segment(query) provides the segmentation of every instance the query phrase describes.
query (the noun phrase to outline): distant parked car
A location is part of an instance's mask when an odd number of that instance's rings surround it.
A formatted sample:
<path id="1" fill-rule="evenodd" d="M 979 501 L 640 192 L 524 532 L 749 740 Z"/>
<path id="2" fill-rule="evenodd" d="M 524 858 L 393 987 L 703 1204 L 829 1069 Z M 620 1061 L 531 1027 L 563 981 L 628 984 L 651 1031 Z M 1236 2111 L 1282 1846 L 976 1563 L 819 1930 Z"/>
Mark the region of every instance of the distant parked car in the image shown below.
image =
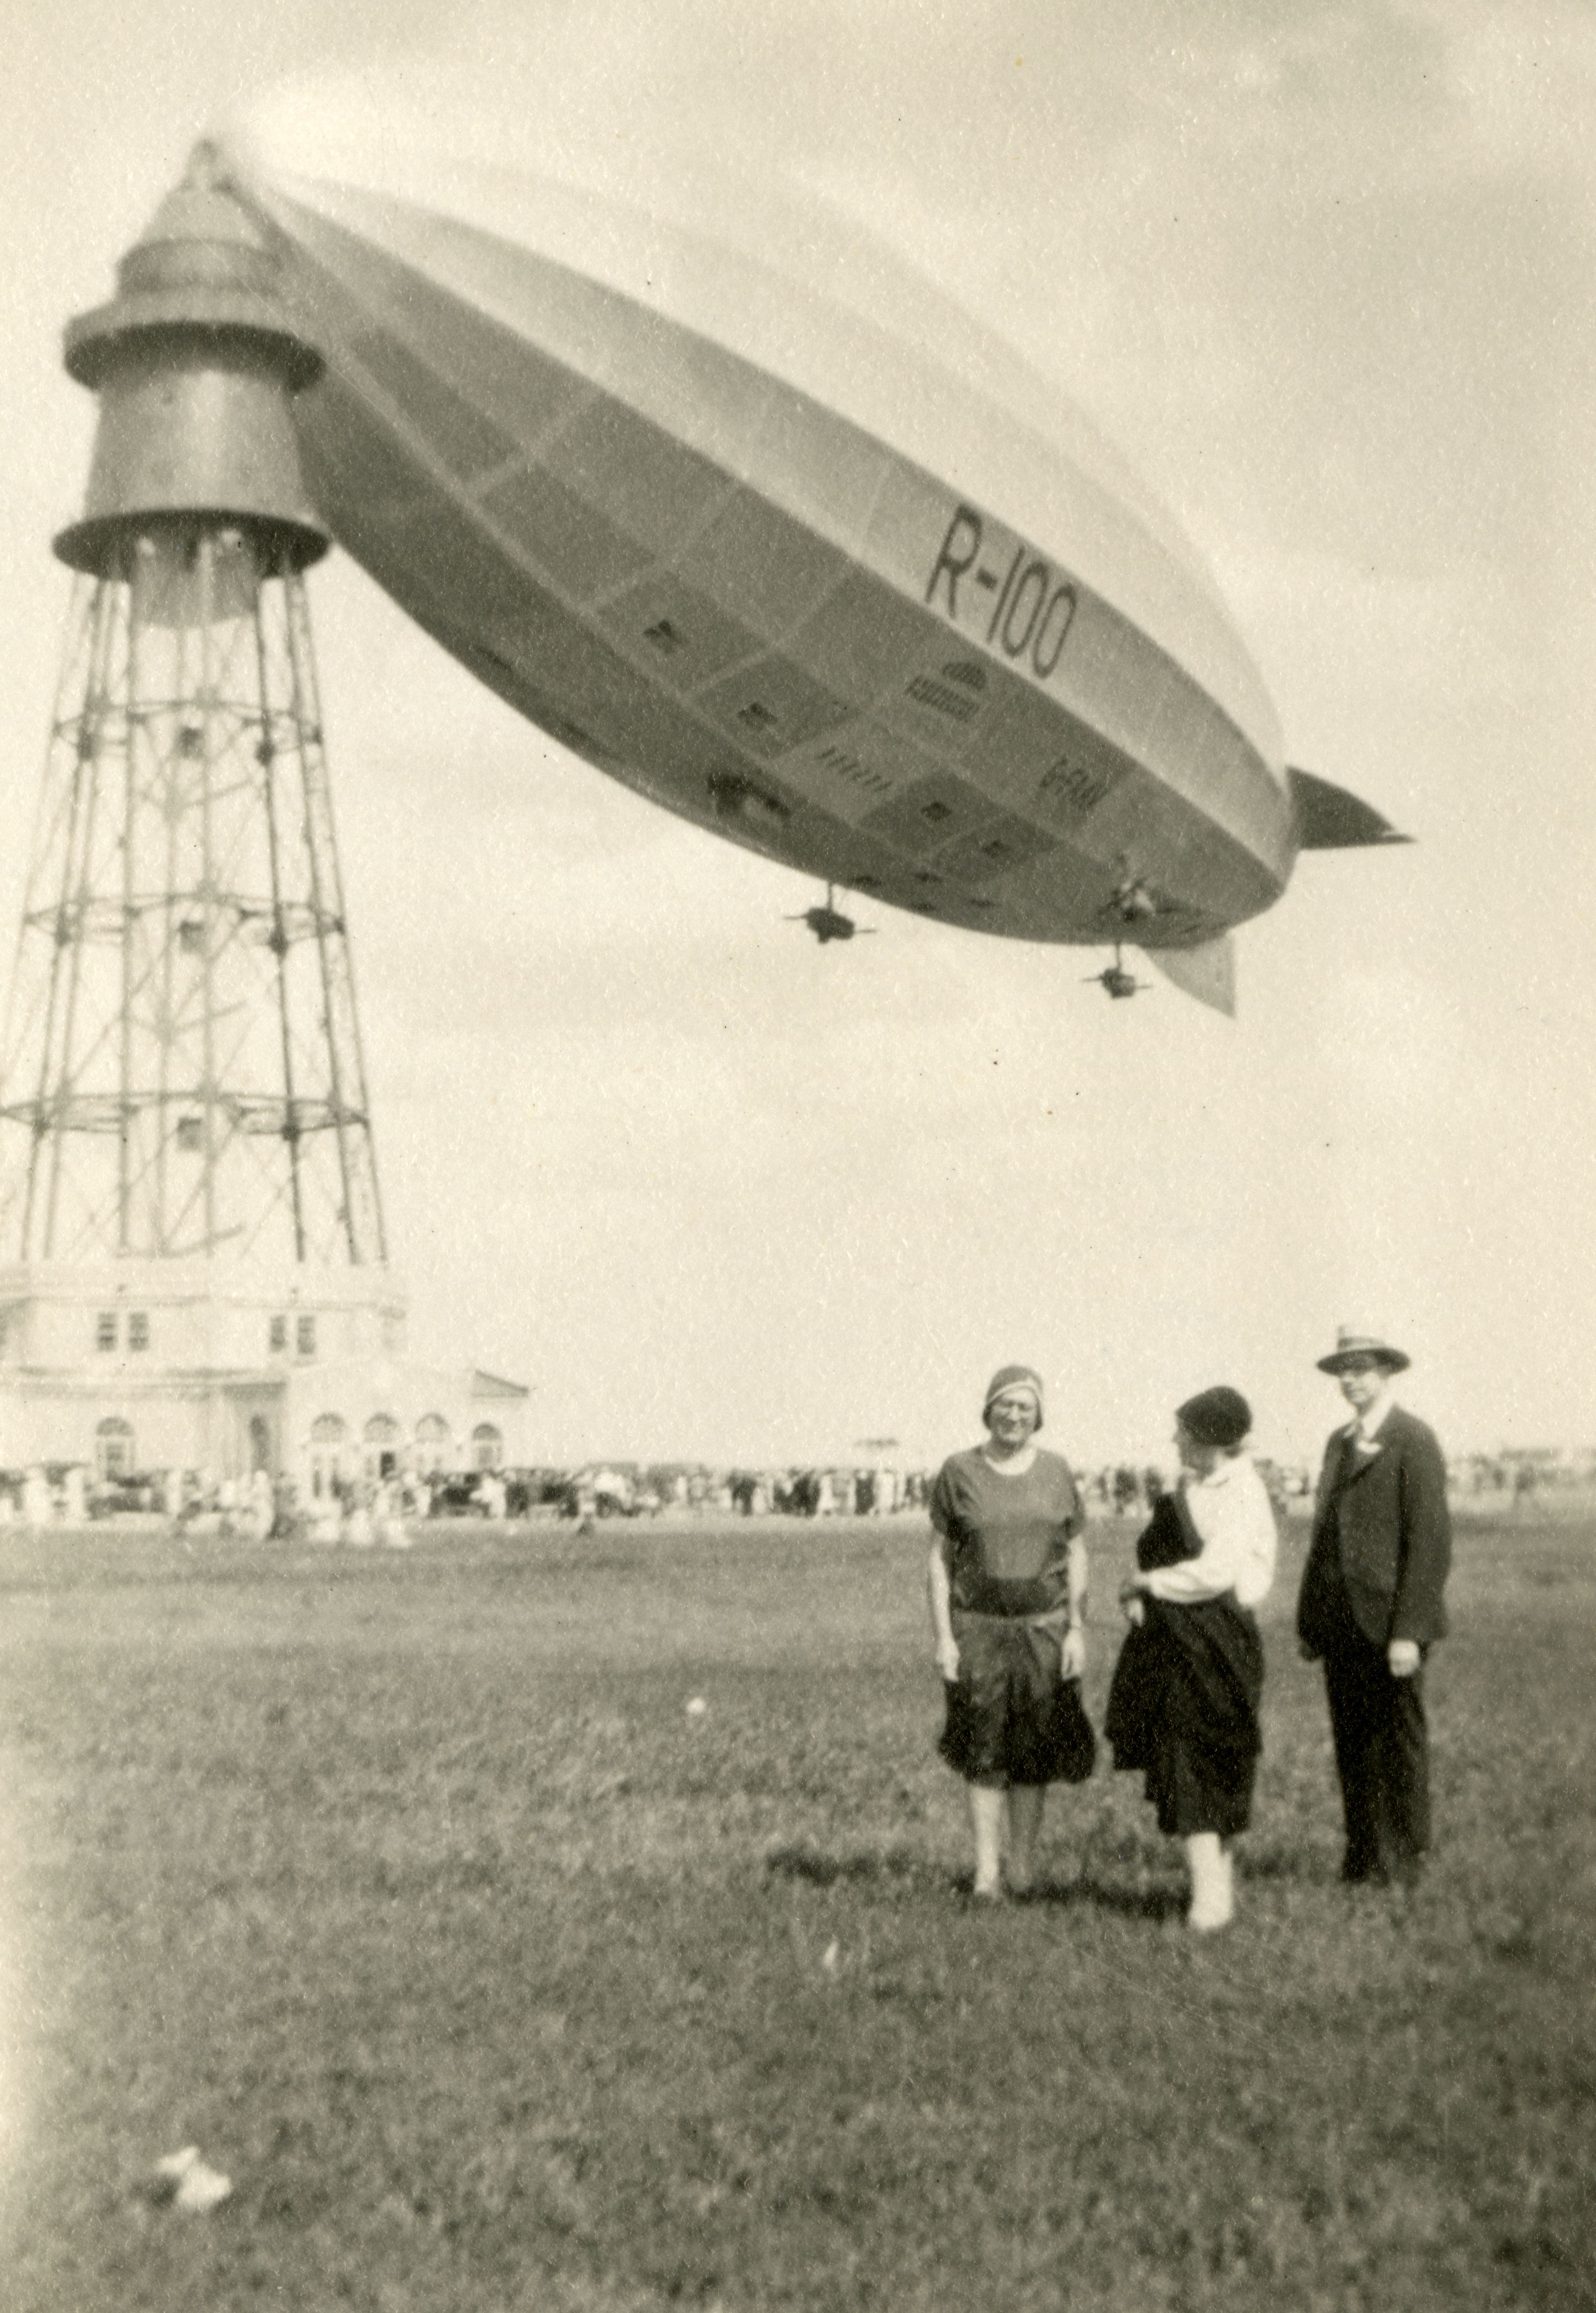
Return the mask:
<path id="1" fill-rule="evenodd" d="M 96 1482 L 88 1491 L 86 1507 L 91 1518 L 100 1518 L 123 1513 L 150 1511 L 161 1507 L 156 1479 L 149 1475 L 134 1473 L 114 1473 Z"/>
<path id="2" fill-rule="evenodd" d="M 433 1516 L 484 1517 L 487 1516 L 487 1506 L 480 1494 L 480 1472 L 452 1473 L 433 1482 L 430 1512 Z"/>

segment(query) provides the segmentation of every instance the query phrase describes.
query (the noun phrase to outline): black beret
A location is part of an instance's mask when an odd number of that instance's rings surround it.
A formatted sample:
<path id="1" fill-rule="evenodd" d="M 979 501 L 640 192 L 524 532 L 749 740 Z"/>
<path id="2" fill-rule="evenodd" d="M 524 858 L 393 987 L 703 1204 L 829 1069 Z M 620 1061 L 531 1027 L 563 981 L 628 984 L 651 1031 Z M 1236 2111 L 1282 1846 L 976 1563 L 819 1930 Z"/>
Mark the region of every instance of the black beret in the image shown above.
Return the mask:
<path id="1" fill-rule="evenodd" d="M 1177 1419 L 1197 1443 L 1220 1447 L 1236 1447 L 1246 1437 L 1251 1426 L 1251 1412 L 1245 1398 L 1233 1388 L 1218 1385 L 1196 1394 L 1177 1408 Z"/>

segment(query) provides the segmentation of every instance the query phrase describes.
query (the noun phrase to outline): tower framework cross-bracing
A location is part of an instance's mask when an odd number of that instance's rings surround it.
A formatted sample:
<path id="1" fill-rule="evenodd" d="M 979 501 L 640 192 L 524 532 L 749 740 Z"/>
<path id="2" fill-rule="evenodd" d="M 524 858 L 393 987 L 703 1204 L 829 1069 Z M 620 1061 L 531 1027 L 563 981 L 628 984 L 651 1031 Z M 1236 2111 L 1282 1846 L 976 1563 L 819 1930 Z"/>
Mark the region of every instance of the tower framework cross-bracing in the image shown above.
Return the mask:
<path id="1" fill-rule="evenodd" d="M 291 546 L 256 524 L 171 518 L 119 528 L 101 541 L 101 570 L 77 582 L 24 909 L 4 1054 L 4 1117 L 30 1137 L 9 1191 L 5 1252 L 19 1261 L 233 1254 L 323 1264 L 381 1262 L 386 1255 L 303 578 Z"/>
<path id="2" fill-rule="evenodd" d="M 101 404 L 85 512 L 56 542 L 78 574 L 31 861 L 0 1076 L 0 1118 L 28 1134 L 26 1160 L 13 1166 L 0 1252 L 23 1262 L 220 1255 L 363 1266 L 386 1258 L 303 576 L 328 542 L 304 492 L 291 400 L 320 374 L 320 356 L 278 299 L 276 260 L 261 229 L 222 182 L 206 147 L 118 270 L 117 296 L 68 327 L 66 365 Z"/>

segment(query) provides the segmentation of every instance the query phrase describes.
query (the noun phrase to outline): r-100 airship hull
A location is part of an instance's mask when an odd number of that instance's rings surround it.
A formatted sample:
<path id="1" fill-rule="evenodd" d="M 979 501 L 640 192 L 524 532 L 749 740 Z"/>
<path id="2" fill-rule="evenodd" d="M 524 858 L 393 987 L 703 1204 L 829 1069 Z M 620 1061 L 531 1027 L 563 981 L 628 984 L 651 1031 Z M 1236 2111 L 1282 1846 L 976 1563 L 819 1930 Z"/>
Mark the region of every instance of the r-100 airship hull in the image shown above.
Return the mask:
<path id="1" fill-rule="evenodd" d="M 1022 938 L 1091 944 L 1129 936 L 1197 992 L 1227 1004 L 1229 963 L 1210 944 L 1280 896 L 1302 838 L 1274 714 L 1258 674 L 1192 553 L 1062 398 L 929 293 L 933 343 L 898 293 L 876 312 L 758 254 L 605 194 L 526 178 L 412 163 L 291 175 L 246 146 L 231 157 L 240 191 L 276 230 L 286 291 L 327 365 L 297 404 L 311 489 L 337 538 L 425 629 L 513 705 L 583 758 L 673 811 L 793 866 L 939 921 Z"/>

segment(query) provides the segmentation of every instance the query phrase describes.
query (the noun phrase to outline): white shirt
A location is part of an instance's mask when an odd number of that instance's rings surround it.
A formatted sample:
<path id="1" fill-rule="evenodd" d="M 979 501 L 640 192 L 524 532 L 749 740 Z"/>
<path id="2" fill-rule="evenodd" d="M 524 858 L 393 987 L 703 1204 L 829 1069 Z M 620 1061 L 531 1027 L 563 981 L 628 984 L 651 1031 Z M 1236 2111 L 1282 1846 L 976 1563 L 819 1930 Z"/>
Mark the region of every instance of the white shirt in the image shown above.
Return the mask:
<path id="1" fill-rule="evenodd" d="M 1388 1388 L 1382 1391 L 1372 1403 L 1344 1427 L 1344 1433 L 1361 1447 L 1370 1450 L 1374 1445 L 1378 1432 L 1394 1404 L 1394 1401 Z"/>
<path id="2" fill-rule="evenodd" d="M 1222 1458 L 1207 1476 L 1183 1481 L 1184 1500 L 1203 1545 L 1199 1557 L 1146 1574 L 1142 1579 L 1150 1596 L 1177 1604 L 1198 1604 L 1233 1590 L 1241 1606 L 1255 1607 L 1267 1596 L 1274 1580 L 1277 1543 L 1274 1514 L 1266 1488 L 1250 1457 L 1241 1455 Z"/>

